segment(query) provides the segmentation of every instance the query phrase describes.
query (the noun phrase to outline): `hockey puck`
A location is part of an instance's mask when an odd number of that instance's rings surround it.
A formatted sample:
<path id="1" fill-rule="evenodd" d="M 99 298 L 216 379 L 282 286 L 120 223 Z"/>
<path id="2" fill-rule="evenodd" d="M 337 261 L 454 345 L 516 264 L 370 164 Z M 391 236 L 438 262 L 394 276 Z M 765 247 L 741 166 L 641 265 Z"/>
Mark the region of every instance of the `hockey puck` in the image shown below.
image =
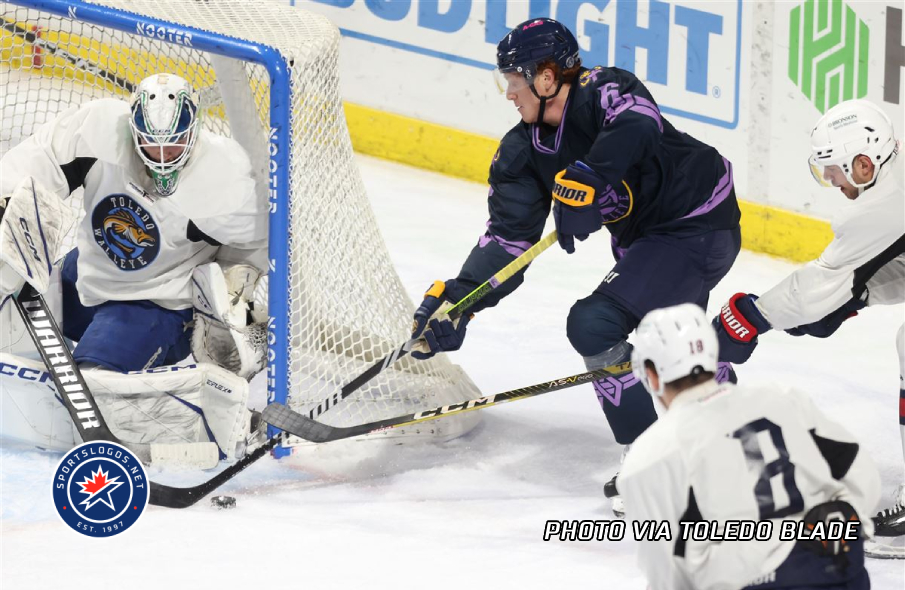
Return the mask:
<path id="1" fill-rule="evenodd" d="M 230 509 L 235 508 L 236 504 L 236 500 L 234 497 L 222 495 L 218 495 L 211 498 L 211 506 L 218 509 Z"/>

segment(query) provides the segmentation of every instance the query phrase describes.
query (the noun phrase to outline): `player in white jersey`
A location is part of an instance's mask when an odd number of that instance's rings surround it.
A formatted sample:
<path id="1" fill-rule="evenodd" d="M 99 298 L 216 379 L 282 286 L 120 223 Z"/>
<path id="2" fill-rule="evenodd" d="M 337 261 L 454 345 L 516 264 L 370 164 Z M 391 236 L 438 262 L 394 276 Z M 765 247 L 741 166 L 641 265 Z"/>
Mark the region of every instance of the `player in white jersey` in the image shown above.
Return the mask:
<path id="1" fill-rule="evenodd" d="M 0 195 L 7 196 L 26 191 L 37 196 L 53 194 L 63 199 L 82 186 L 85 213 L 77 231 L 76 249 L 66 256 L 61 268 L 64 335 L 77 343 L 73 356 L 80 365 L 120 372 L 140 371 L 177 363 L 191 354 L 193 315 L 202 326 L 194 331 L 209 339 L 215 332 L 211 320 L 228 333 L 233 327 L 220 322 L 228 316 L 246 326 L 246 305 L 266 264 L 268 208 L 262 191 L 256 191 L 250 159 L 237 142 L 201 128 L 199 98 L 187 81 L 173 74 L 155 74 L 141 81 L 129 102 L 107 98 L 69 108 L 0 158 Z M 231 366 L 208 352 L 224 348 L 196 339 L 195 360 L 214 361 L 248 378 L 264 364 L 263 340 L 258 339 L 256 366 Z M 135 418 L 115 420 L 121 426 L 132 422 L 137 431 L 160 422 Z M 217 261 L 248 262 L 221 270 Z M 4 296 L 18 289 L 6 283 Z M 229 343 L 242 345 L 242 338 L 228 338 Z M 241 298 L 241 310 L 229 308 Z M 241 384 L 226 386 L 227 390 L 243 389 Z M 226 417 L 230 429 L 237 418 Z M 28 268 L 19 275 L 29 281 Z M 193 429 L 211 430 L 207 423 Z M 10 258 L 7 266 L 15 266 L 18 261 Z M 228 457 L 233 451 L 221 449 Z"/>
<path id="2" fill-rule="evenodd" d="M 834 238 L 818 259 L 798 269 L 761 296 L 737 292 L 723 308 L 719 318 L 714 320 L 724 360 L 742 364 L 749 358 L 758 342 L 757 336 L 773 328 L 786 331 L 794 336 L 809 335 L 823 338 L 832 335 L 843 322 L 867 306 L 902 304 L 905 300 L 905 172 L 891 121 L 880 108 L 865 100 L 851 100 L 833 107 L 818 121 L 811 135 L 812 152 L 809 162 L 813 176 L 822 186 L 838 188 L 850 201 L 841 207 L 832 224 Z M 893 507 L 876 516 L 878 538 L 899 537 L 898 544 L 905 540 L 905 487 L 905 483 L 898 488 Z M 900 434 L 905 454 L 905 381 L 901 381 L 899 409 Z M 905 328 L 904 324 L 897 337 L 901 379 L 905 379 Z"/>
<path id="3" fill-rule="evenodd" d="M 843 427 L 825 417 L 805 394 L 772 387 L 718 384 L 713 377 L 717 368 L 718 343 L 714 331 L 700 307 L 687 304 L 651 311 L 638 326 L 632 364 L 637 377 L 667 411 L 634 442 L 616 482 L 625 500 L 627 520 L 668 522 L 672 538 L 638 543 L 639 561 L 652 590 L 823 589 L 869 589 L 868 575 L 863 565 L 863 547 L 861 537 L 841 543 L 822 543 L 814 539 L 781 541 L 782 521 L 792 521 L 795 527 L 802 521 L 820 531 L 835 516 L 847 523 L 862 518 L 863 535 L 873 530 L 869 516 L 879 497 L 879 473 L 867 454 Z M 731 521 L 772 523 L 759 540 L 732 540 Z M 715 534 L 683 535 L 682 523 L 711 523 Z"/>

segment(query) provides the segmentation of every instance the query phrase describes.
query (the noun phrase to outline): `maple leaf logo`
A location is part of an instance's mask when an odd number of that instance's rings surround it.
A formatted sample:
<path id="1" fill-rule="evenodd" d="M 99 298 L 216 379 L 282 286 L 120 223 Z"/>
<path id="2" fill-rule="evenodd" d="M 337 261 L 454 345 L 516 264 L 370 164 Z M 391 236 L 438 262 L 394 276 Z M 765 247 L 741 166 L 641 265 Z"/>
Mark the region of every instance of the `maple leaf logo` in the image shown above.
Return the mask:
<path id="1" fill-rule="evenodd" d="M 76 482 L 82 489 L 79 491 L 84 494 L 88 494 L 88 498 L 80 502 L 87 510 L 97 503 L 105 504 L 115 511 L 115 507 L 111 495 L 113 491 L 125 482 L 119 481 L 119 475 L 109 479 L 109 472 L 104 472 L 100 466 L 96 471 L 91 473 L 91 479 L 85 478 L 83 482 Z M 105 493 L 105 497 L 100 494 Z"/>

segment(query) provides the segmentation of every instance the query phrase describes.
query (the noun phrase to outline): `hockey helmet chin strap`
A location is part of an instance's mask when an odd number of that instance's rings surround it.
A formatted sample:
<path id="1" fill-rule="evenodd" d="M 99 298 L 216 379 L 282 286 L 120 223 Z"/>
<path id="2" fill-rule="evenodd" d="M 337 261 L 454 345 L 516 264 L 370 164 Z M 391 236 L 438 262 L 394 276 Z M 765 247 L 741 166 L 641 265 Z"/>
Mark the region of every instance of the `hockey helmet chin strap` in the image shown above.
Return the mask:
<path id="1" fill-rule="evenodd" d="M 863 186 L 856 186 L 858 193 L 859 198 L 863 192 L 875 186 L 879 180 L 884 166 L 888 163 L 892 161 L 897 154 L 897 150 L 894 150 L 884 161 L 876 166 L 874 171 L 873 178 Z"/>
<path id="2" fill-rule="evenodd" d="M 557 75 L 557 84 L 556 88 L 552 94 L 547 96 L 540 96 L 538 93 L 532 80 L 529 85 L 532 92 L 540 101 L 540 105 L 536 124 L 540 125 L 544 123 L 544 118 L 546 104 L 547 100 L 554 98 L 558 95 L 563 85 L 563 80 L 561 76 Z"/>

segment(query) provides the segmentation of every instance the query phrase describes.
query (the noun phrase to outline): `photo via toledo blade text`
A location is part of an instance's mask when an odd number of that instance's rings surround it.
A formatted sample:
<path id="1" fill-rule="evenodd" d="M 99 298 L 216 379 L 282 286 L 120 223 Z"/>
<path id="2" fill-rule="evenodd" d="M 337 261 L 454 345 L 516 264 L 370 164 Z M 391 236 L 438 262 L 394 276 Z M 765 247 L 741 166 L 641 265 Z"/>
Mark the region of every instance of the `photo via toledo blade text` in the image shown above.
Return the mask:
<path id="1" fill-rule="evenodd" d="M 905 588 L 905 160 L 905 44 L 902 3 L 879 0 L 229 0 L 5 0 L 0 9 L 0 530 L 0 587 L 44 590 L 104 572 L 108 580 L 128 575 L 131 587 L 233 588 L 292 579 L 325 588 L 596 587 L 645 590 L 856 590 Z"/>

